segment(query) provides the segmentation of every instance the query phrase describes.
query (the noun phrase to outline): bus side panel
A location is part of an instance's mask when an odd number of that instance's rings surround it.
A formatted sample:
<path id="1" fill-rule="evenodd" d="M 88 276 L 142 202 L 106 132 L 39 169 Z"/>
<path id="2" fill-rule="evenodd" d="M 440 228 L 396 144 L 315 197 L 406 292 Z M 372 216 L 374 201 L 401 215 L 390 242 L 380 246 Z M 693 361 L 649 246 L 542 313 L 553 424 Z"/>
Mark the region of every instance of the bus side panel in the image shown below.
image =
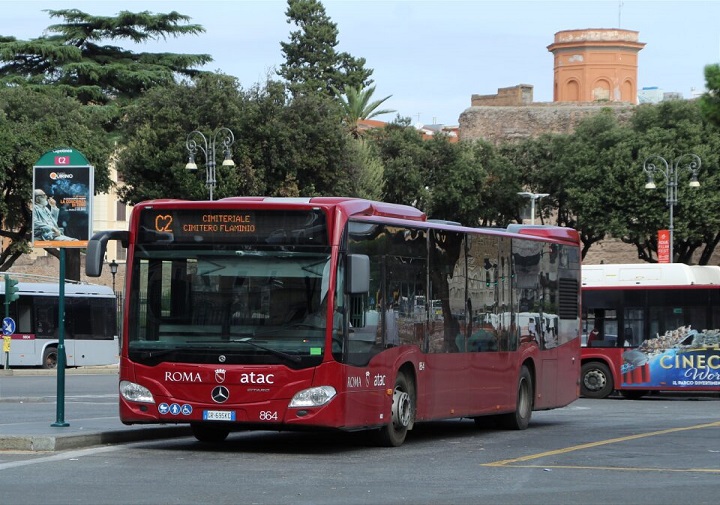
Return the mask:
<path id="1" fill-rule="evenodd" d="M 342 365 L 335 362 L 329 362 L 318 367 L 313 381 L 314 385 L 334 384 L 337 390 L 338 397 L 334 399 L 328 407 L 334 412 L 333 426 L 349 429 L 356 429 L 387 424 L 387 420 L 391 418 L 392 396 L 391 392 L 396 373 L 392 363 L 398 354 L 397 350 L 392 350 L 380 355 L 370 362 L 367 366 L 361 367 Z"/>
<path id="2" fill-rule="evenodd" d="M 73 366 L 92 366 L 114 364 L 118 362 L 118 338 L 114 337 L 114 346 L 109 346 L 107 340 L 93 340 L 89 339 L 80 341 L 73 341 L 75 347 L 74 362 Z"/>
<path id="3" fill-rule="evenodd" d="M 36 347 L 38 344 L 35 334 L 16 334 L 11 335 L 10 351 L 8 356 L 10 367 L 17 366 L 39 366 L 41 363 L 41 357 L 38 357 Z M 5 357 L 3 353 L 1 366 L 5 364 Z"/>
<path id="4" fill-rule="evenodd" d="M 538 353 L 534 360 L 535 371 L 534 375 L 535 381 L 534 410 L 542 410 L 551 408 L 555 406 L 557 402 L 558 390 L 557 392 L 558 366 L 557 349 L 550 349 Z"/>
<path id="5" fill-rule="evenodd" d="M 508 388 L 508 379 L 516 375 L 513 364 L 513 352 L 489 352 L 487 353 L 443 353 L 429 354 L 425 356 L 425 371 L 432 379 L 424 382 L 425 387 L 422 393 L 422 403 L 418 407 L 423 419 L 439 419 L 511 411 L 515 405 L 514 388 Z"/>
<path id="6" fill-rule="evenodd" d="M 536 362 L 536 380 L 535 411 L 560 407 L 570 404 L 579 397 L 580 363 L 580 342 L 577 338 L 554 349 L 541 351 Z M 558 388 L 557 384 L 575 384 L 576 388 Z"/>

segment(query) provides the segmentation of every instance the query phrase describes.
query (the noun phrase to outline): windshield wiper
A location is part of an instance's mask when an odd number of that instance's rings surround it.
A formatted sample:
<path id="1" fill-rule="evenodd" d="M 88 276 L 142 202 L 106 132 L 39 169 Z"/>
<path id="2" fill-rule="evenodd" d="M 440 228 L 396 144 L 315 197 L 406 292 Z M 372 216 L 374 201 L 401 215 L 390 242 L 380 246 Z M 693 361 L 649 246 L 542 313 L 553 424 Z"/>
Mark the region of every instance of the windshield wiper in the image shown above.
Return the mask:
<path id="1" fill-rule="evenodd" d="M 139 351 L 140 359 L 144 360 L 146 359 L 157 358 L 171 354 L 177 352 L 177 349 L 154 349 L 156 350 Z"/>
<path id="2" fill-rule="evenodd" d="M 258 343 L 253 342 L 251 337 L 244 337 L 246 338 L 235 339 L 231 339 L 230 342 L 239 343 L 244 343 L 252 346 L 258 349 L 263 350 L 269 353 L 295 363 L 300 363 L 302 360 L 300 356 L 293 355 L 257 344 Z"/>

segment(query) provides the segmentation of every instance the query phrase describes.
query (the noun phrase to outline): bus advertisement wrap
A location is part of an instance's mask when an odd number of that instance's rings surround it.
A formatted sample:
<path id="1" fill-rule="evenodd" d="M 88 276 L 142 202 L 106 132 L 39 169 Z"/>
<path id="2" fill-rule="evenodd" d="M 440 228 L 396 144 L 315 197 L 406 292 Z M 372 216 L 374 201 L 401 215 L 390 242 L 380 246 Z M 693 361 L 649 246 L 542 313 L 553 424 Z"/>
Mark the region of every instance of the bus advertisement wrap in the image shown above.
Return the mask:
<path id="1" fill-rule="evenodd" d="M 663 336 L 644 341 L 638 349 L 623 352 L 623 363 L 621 370 L 623 386 L 660 388 L 664 386 L 682 387 L 709 386 L 720 387 L 720 336 L 717 330 L 699 332 L 682 327 Z"/>

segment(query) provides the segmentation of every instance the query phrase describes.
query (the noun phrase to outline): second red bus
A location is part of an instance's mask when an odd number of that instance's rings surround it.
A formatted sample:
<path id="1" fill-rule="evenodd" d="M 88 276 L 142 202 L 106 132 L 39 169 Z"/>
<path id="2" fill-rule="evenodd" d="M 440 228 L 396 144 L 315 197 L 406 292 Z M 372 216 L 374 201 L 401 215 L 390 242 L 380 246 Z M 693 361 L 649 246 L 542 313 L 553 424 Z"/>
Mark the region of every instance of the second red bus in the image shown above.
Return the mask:
<path id="1" fill-rule="evenodd" d="M 627 398 L 639 398 L 651 392 L 664 391 L 683 391 L 720 392 L 720 266 L 692 266 L 677 264 L 618 264 L 584 265 L 582 276 L 583 345 L 582 352 L 582 395 L 591 398 L 604 398 L 617 391 Z"/>

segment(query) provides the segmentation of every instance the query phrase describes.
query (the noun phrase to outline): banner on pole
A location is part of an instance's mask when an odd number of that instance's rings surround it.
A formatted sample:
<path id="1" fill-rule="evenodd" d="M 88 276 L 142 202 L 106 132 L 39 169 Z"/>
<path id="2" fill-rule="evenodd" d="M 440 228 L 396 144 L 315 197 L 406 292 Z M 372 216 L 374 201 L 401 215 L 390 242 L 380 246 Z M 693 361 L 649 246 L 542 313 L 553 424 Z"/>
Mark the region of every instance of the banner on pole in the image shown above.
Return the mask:
<path id="1" fill-rule="evenodd" d="M 658 263 L 670 263 L 670 235 L 669 230 L 659 230 L 658 233 L 658 248 L 657 246 Z"/>

